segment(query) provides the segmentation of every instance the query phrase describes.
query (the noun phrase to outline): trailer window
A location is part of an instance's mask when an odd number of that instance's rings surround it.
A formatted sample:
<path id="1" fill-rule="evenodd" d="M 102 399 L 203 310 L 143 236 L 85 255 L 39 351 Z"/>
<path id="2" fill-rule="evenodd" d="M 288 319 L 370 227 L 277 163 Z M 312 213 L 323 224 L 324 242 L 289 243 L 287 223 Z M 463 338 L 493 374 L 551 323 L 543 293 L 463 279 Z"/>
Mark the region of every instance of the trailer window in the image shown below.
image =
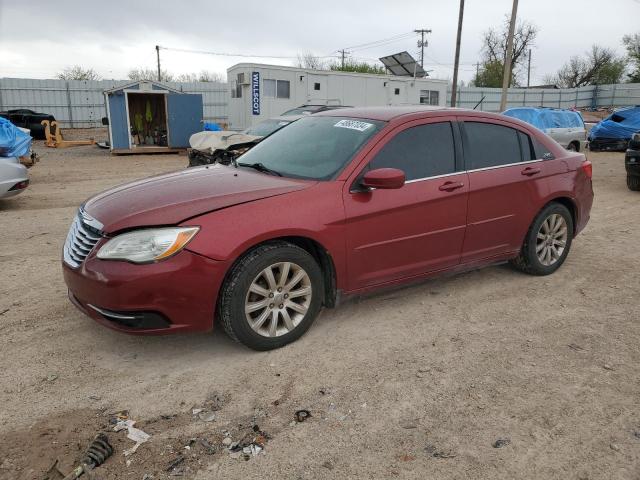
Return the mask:
<path id="1" fill-rule="evenodd" d="M 439 105 L 439 91 L 431 90 L 420 90 L 420 104 L 433 105 Z"/>
<path id="2" fill-rule="evenodd" d="M 263 83 L 264 96 L 272 98 L 283 98 L 287 99 L 290 98 L 290 82 L 285 80 L 265 79 Z"/>

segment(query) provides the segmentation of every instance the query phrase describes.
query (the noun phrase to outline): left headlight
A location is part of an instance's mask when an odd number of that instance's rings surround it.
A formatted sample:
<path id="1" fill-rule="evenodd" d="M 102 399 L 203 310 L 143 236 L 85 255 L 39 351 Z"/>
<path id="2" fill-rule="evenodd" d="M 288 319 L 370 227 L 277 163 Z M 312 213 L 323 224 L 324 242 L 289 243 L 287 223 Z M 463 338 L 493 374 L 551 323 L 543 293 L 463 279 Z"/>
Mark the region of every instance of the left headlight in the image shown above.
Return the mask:
<path id="1" fill-rule="evenodd" d="M 121 260 L 136 263 L 147 263 L 159 261 L 170 257 L 181 251 L 199 231 L 199 227 L 173 227 L 171 228 L 143 229 L 124 233 L 113 238 L 100 248 L 96 257 L 105 260 Z"/>

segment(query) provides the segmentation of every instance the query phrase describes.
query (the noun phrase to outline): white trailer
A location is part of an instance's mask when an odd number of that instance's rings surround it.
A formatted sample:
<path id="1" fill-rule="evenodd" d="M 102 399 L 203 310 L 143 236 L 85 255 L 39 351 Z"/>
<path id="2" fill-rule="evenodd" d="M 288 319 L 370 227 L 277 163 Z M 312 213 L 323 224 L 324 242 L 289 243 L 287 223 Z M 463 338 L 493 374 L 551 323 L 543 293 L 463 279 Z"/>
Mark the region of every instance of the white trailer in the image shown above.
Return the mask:
<path id="1" fill-rule="evenodd" d="M 445 106 L 448 81 L 435 79 L 317 70 L 271 65 L 248 63 L 240 63 L 228 69 L 228 79 L 231 90 L 231 97 L 229 101 L 229 128 L 235 130 L 247 128 L 266 119 L 278 116 L 286 111 L 304 104 L 358 106 L 377 106 L 423 104 Z"/>

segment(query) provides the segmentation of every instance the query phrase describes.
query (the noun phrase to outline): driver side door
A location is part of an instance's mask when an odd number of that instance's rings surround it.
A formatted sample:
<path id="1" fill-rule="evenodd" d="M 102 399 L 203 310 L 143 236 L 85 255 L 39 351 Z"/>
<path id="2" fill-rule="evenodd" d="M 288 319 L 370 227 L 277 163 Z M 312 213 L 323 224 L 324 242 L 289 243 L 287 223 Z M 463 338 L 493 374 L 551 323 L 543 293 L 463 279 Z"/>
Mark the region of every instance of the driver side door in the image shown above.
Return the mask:
<path id="1" fill-rule="evenodd" d="M 441 118 L 415 121 L 399 126 L 384 137 L 365 159 L 364 166 L 352 180 L 346 184 L 344 194 L 347 251 L 348 289 L 354 291 L 418 276 L 457 265 L 460 261 L 465 231 L 469 185 L 467 173 L 462 171 L 461 144 L 458 128 L 452 118 Z M 359 188 L 359 180 L 366 171 L 386 167 L 396 168 L 405 171 L 406 183 L 401 189 L 366 189 Z"/>

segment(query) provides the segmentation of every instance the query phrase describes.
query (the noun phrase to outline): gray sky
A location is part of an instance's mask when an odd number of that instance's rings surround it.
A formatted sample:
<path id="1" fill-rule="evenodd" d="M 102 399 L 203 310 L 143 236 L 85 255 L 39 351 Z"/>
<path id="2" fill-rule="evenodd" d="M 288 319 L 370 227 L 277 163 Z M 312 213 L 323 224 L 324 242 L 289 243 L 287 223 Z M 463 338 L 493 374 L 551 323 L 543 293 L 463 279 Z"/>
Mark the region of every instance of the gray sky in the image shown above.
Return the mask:
<path id="1" fill-rule="evenodd" d="M 425 52 L 425 66 L 435 78 L 451 78 L 459 0 L 429 0 L 283 1 L 190 1 L 134 0 L 82 1 L 0 0 L 0 77 L 52 78 L 65 67 L 76 64 L 93 68 L 104 78 L 124 79 L 131 68 L 140 67 L 156 68 L 155 45 L 177 48 L 255 55 L 295 56 L 300 53 L 311 52 L 319 56 L 336 55 L 338 49 L 398 36 L 419 28 L 430 28 L 429 45 Z M 639 30 L 640 0 L 521 0 L 517 18 L 534 22 L 540 30 L 533 53 L 532 83 L 539 83 L 545 74 L 554 72 L 572 55 L 582 54 L 593 43 L 617 49 L 622 55 L 621 36 Z M 461 56 L 461 80 L 468 81 L 472 78 L 479 56 L 482 32 L 499 25 L 511 7 L 512 0 L 466 0 Z M 176 74 L 207 70 L 225 73 L 227 68 L 239 62 L 254 62 L 291 65 L 294 59 L 225 57 L 161 50 L 162 67 Z M 354 50 L 353 57 L 371 59 L 405 50 L 417 55 L 416 36 L 406 36 L 397 41 L 373 48 Z"/>

